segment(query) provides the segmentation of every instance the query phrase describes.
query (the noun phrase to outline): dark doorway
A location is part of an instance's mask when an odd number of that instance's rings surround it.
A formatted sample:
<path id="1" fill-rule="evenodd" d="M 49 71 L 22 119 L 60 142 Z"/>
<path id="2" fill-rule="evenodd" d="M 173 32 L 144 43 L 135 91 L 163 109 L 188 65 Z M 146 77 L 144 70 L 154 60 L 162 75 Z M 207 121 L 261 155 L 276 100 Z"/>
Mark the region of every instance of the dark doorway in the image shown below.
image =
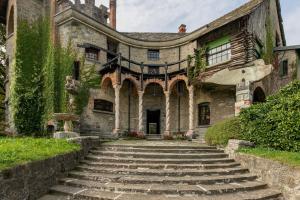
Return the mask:
<path id="1" fill-rule="evenodd" d="M 257 87 L 254 92 L 253 95 L 253 102 L 254 104 L 258 103 L 262 103 L 266 101 L 266 97 L 264 91 L 261 89 L 263 88 Z"/>
<path id="2" fill-rule="evenodd" d="M 147 110 L 147 134 L 160 134 L 160 110 L 156 110 L 152 111 L 151 110 Z"/>

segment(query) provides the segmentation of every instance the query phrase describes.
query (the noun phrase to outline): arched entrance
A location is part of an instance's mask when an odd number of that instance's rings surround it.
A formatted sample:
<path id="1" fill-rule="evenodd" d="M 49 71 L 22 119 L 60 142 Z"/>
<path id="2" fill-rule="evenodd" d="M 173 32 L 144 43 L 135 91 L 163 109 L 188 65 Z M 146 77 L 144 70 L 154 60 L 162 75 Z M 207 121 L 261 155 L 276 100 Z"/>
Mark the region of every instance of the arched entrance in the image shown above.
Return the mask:
<path id="1" fill-rule="evenodd" d="M 161 85 L 157 83 L 151 83 L 146 86 L 143 98 L 144 106 L 143 105 L 144 111 L 144 119 L 143 119 L 145 126 L 145 133 L 148 134 L 161 134 L 164 132 L 165 126 L 165 95 L 163 89 Z"/>
<path id="2" fill-rule="evenodd" d="M 138 94 L 137 87 L 134 82 L 128 79 L 127 79 L 123 81 L 122 86 L 120 92 L 120 127 L 122 131 L 128 131 L 128 133 L 135 132 L 137 132 L 138 128 Z"/>
<path id="3" fill-rule="evenodd" d="M 258 87 L 254 90 L 253 95 L 253 101 L 254 105 L 256 103 L 261 103 L 266 101 L 266 96 L 262 88 L 260 87 Z"/>
<path id="4" fill-rule="evenodd" d="M 189 95 L 186 84 L 184 80 L 178 80 L 170 89 L 170 113 L 172 113 L 170 116 L 170 122 L 171 132 L 180 133 L 187 132 L 189 123 Z"/>

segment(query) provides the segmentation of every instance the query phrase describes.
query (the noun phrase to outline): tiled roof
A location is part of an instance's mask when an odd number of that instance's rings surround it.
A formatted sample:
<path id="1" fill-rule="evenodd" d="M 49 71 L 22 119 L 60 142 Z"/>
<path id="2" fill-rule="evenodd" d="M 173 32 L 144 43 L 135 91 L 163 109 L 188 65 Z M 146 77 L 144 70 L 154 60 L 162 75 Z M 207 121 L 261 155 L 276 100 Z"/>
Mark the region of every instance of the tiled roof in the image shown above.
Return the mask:
<path id="1" fill-rule="evenodd" d="M 136 39 L 150 41 L 155 41 L 172 40 L 177 39 L 186 35 L 188 33 L 160 33 L 142 32 L 125 32 L 121 33 L 129 37 Z"/>

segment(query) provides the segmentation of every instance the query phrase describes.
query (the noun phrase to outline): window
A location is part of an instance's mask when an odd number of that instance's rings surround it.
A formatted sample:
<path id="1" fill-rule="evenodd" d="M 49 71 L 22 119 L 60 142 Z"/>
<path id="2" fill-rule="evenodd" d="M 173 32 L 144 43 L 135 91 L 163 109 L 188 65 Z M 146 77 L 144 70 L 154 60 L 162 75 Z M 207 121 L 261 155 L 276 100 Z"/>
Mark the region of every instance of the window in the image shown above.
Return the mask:
<path id="1" fill-rule="evenodd" d="M 116 57 L 115 53 L 116 55 L 118 52 L 118 50 L 119 44 L 115 41 L 108 39 L 107 44 L 108 50 L 109 52 L 107 54 L 107 60 L 110 61 Z"/>
<path id="2" fill-rule="evenodd" d="M 99 57 L 99 50 L 98 50 L 94 48 L 86 48 L 85 53 L 86 58 L 91 60 L 95 60 L 97 61 Z"/>
<path id="3" fill-rule="evenodd" d="M 280 77 L 284 77 L 288 75 L 288 60 L 285 60 L 280 63 L 279 71 Z"/>
<path id="4" fill-rule="evenodd" d="M 10 11 L 8 25 L 8 36 L 10 36 L 13 32 L 14 34 L 14 7 L 12 6 Z"/>
<path id="5" fill-rule="evenodd" d="M 257 59 L 261 59 L 262 58 L 263 48 L 263 44 L 262 46 L 261 42 L 257 41 L 255 43 L 254 50 L 254 54 L 256 58 Z"/>
<path id="6" fill-rule="evenodd" d="M 210 125 L 210 104 L 208 103 L 202 103 L 198 105 L 198 123 L 200 126 L 203 125 Z"/>
<path id="7" fill-rule="evenodd" d="M 159 73 L 159 67 L 148 67 L 148 74 L 153 75 L 158 75 Z"/>
<path id="8" fill-rule="evenodd" d="M 160 58 L 160 54 L 159 50 L 148 50 L 148 60 L 155 61 L 159 60 Z"/>
<path id="9" fill-rule="evenodd" d="M 213 65 L 227 61 L 231 59 L 231 44 L 229 43 L 227 43 L 220 46 L 210 49 L 209 48 L 208 55 L 208 65 Z"/>
<path id="10" fill-rule="evenodd" d="M 113 103 L 105 100 L 99 99 L 95 99 L 94 102 L 94 110 L 98 111 L 113 112 Z"/>
<path id="11" fill-rule="evenodd" d="M 80 76 L 80 62 L 78 61 L 74 61 L 73 66 L 73 79 L 75 80 L 79 80 Z"/>

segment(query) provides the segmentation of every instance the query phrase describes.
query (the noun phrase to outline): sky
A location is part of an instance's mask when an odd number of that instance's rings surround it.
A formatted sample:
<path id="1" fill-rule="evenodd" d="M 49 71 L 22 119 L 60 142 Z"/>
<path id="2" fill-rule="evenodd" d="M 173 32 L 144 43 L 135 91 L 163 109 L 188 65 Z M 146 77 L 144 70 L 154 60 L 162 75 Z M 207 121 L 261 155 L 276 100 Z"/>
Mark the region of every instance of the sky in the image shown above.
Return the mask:
<path id="1" fill-rule="evenodd" d="M 117 30 L 123 32 L 177 32 L 180 24 L 187 24 L 188 33 L 220 17 L 247 2 L 249 0 L 117 0 L 118 5 L 117 8 Z M 287 45 L 300 45 L 300 23 L 297 21 L 300 20 L 300 0 L 281 0 L 282 12 L 287 42 Z M 96 0 L 96 4 L 98 5 L 102 4 L 109 7 L 109 0 Z"/>

